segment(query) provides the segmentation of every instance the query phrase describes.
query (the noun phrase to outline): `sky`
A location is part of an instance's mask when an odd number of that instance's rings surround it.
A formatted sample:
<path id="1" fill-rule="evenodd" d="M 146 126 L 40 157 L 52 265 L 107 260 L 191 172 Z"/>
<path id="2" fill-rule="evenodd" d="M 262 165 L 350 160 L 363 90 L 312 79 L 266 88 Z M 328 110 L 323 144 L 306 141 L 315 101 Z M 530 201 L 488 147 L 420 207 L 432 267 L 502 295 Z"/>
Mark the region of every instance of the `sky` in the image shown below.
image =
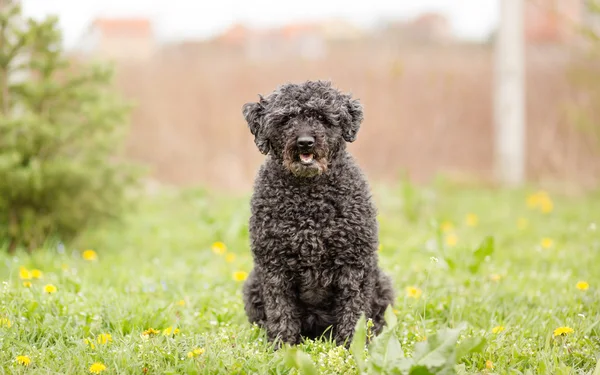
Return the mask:
<path id="1" fill-rule="evenodd" d="M 423 12 L 436 11 L 446 15 L 452 24 L 456 37 L 473 40 L 485 40 L 497 24 L 499 12 L 499 0 L 303 0 L 299 1 L 271 0 L 90 0 L 22 0 L 24 14 L 36 18 L 42 18 L 48 15 L 58 15 L 63 32 L 65 47 L 72 47 L 95 17 L 142 16 L 152 19 L 158 37 L 164 41 L 183 39 L 206 38 L 221 32 L 234 23 L 240 22 L 257 27 L 269 27 L 284 24 L 288 22 L 332 18 L 342 18 L 364 26 L 374 25 L 380 19 L 405 19 L 413 17 Z"/>

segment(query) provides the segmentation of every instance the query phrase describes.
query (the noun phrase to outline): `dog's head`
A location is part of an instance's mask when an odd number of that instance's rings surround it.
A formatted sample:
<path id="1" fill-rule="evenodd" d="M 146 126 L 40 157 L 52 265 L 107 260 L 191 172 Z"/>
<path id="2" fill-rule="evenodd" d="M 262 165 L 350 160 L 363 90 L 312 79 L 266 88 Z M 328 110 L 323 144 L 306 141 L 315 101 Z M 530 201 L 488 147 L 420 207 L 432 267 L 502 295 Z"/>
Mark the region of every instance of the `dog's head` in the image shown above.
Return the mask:
<path id="1" fill-rule="evenodd" d="M 345 142 L 354 142 L 363 119 L 363 111 L 360 102 L 332 87 L 329 81 L 309 81 L 299 84 L 284 84 L 266 97 L 260 96 L 258 102 L 243 104 L 243 114 L 260 152 L 281 160 L 286 168 L 295 175 L 301 177 L 313 177 L 326 171 L 331 161 L 337 157 L 345 146 Z"/>

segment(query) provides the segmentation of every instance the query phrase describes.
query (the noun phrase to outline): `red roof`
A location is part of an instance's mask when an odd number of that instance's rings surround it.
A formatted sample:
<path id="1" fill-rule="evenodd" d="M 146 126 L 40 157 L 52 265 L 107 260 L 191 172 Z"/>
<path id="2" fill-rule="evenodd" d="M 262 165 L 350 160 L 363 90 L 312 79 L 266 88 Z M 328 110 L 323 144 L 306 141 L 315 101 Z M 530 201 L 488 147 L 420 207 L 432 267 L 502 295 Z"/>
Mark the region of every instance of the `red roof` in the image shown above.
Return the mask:
<path id="1" fill-rule="evenodd" d="M 125 35 L 130 36 L 151 36 L 153 32 L 152 29 L 152 24 L 150 20 L 143 18 L 99 18 L 93 21 L 93 27 L 99 28 L 101 32 L 106 35 L 121 36 Z"/>

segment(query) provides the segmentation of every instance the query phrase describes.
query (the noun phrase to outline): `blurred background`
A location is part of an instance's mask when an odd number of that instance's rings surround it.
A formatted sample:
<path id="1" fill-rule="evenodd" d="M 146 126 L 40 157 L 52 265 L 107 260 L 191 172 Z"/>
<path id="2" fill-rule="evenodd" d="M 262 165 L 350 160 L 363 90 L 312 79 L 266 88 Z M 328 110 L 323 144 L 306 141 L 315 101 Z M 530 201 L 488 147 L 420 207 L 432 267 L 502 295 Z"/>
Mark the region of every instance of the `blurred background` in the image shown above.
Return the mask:
<path id="1" fill-rule="evenodd" d="M 494 122 L 495 72 L 497 67 L 496 44 L 503 0 L 347 1 L 307 0 L 290 4 L 265 0 L 249 2 L 236 1 L 134 0 L 22 0 L 23 14 L 32 18 L 58 15 L 65 50 L 74 59 L 111 61 L 116 67 L 117 89 L 135 104 L 125 149 L 126 155 L 151 167 L 152 181 L 180 186 L 202 185 L 229 190 L 248 190 L 263 156 L 258 152 L 241 113 L 242 105 L 272 91 L 279 83 L 328 78 L 343 91 L 351 92 L 364 103 L 365 119 L 356 142 L 349 147 L 372 181 L 395 181 L 405 173 L 414 182 L 427 182 L 440 174 L 462 178 L 492 181 L 494 174 Z M 598 107 L 598 88 L 590 82 L 599 82 L 600 64 L 590 56 L 589 30 L 598 30 L 600 17 L 585 0 L 523 0 L 524 88 L 525 180 L 539 183 L 559 182 L 583 188 L 597 188 L 600 177 Z"/>

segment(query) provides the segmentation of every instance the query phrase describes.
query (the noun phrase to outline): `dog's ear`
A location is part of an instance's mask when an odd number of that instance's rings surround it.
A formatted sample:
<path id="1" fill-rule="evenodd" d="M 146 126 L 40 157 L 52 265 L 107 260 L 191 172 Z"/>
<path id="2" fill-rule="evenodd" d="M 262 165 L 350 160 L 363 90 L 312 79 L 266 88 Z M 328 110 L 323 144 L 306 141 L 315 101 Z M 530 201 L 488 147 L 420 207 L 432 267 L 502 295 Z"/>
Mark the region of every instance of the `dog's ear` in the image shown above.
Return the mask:
<path id="1" fill-rule="evenodd" d="M 343 120 L 342 125 L 342 135 L 345 141 L 350 143 L 355 141 L 358 131 L 362 123 L 363 119 L 363 109 L 361 104 L 358 99 L 353 99 L 349 96 L 346 96 L 346 101 L 345 106 L 347 110 L 348 116 Z"/>
<path id="2" fill-rule="evenodd" d="M 261 95 L 259 102 L 247 103 L 243 105 L 242 110 L 243 115 L 247 123 L 251 133 L 255 138 L 254 140 L 257 147 L 261 153 L 266 155 L 270 150 L 270 145 L 265 133 L 266 131 L 264 121 L 264 98 Z"/>

